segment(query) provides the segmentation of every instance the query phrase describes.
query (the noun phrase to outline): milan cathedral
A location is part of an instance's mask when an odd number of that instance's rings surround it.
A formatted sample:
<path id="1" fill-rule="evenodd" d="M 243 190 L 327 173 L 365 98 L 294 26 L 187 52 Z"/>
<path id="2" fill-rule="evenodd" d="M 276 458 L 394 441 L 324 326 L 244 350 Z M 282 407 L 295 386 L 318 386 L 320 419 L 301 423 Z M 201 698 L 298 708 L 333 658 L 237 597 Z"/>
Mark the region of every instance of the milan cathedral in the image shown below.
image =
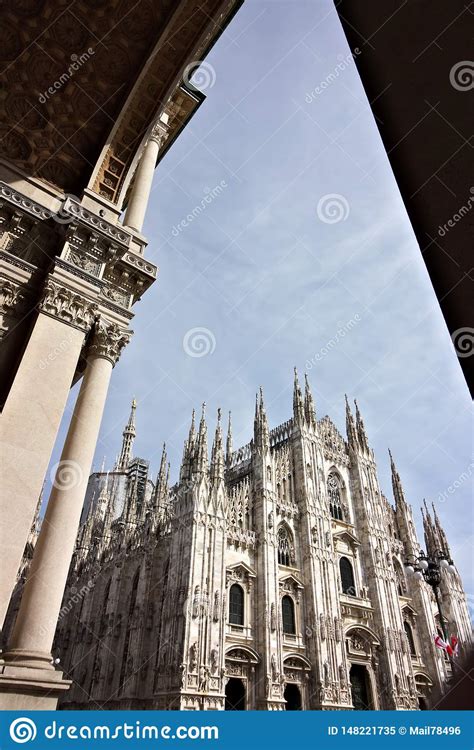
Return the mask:
<path id="1" fill-rule="evenodd" d="M 309 382 L 302 390 L 295 371 L 292 419 L 269 430 L 262 391 L 256 399 L 253 440 L 234 451 L 230 416 L 225 443 L 219 413 L 209 461 L 205 408 L 197 426 L 193 415 L 177 483 L 171 487 L 165 446 L 156 480 L 151 480 L 148 461 L 133 456 L 136 403 L 123 433 L 123 445 L 113 470 L 91 474 L 53 650 L 72 686 L 62 697 L 61 708 L 156 709 L 318 710 L 359 709 L 423 709 L 430 706 L 430 697 L 450 679 L 452 666 L 445 653 L 435 647 L 434 638 L 443 629 L 458 637 L 462 652 L 472 640 L 471 627 L 460 575 L 444 571 L 439 589 L 445 623 L 441 623 L 433 591 L 422 578 L 405 576 L 404 561 L 421 552 L 412 513 L 391 455 L 394 507 L 381 492 L 375 459 L 357 403 L 354 415 L 346 399 L 346 439 L 327 416 L 317 420 Z M 425 507 L 423 517 L 426 553 L 451 552 L 438 516 Z"/>

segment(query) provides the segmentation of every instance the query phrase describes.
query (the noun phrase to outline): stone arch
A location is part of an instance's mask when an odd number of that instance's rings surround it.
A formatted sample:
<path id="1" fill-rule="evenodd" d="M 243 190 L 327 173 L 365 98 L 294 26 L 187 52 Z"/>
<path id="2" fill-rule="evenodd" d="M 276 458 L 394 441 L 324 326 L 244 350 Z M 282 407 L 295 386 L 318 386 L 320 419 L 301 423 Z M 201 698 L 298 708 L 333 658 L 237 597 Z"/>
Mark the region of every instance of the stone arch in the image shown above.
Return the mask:
<path id="1" fill-rule="evenodd" d="M 259 664 L 261 660 L 257 652 L 249 646 L 237 645 L 234 644 L 229 646 L 226 650 L 225 654 L 225 658 L 247 659 L 250 663 L 255 664 Z"/>
<path id="2" fill-rule="evenodd" d="M 356 672 L 365 676 L 370 708 L 377 711 L 379 707 L 378 701 L 377 686 L 378 654 L 378 650 L 380 646 L 380 641 L 376 635 L 369 627 L 362 625 L 350 625 L 345 632 L 345 639 L 346 653 L 350 668 L 354 667 L 352 674 L 350 673 L 351 691 L 354 699 L 354 694 L 356 679 Z M 364 668 L 364 672 L 359 668 Z"/>
<path id="3" fill-rule="evenodd" d="M 431 678 L 426 672 L 420 671 L 416 671 L 414 674 L 415 686 L 420 710 L 425 710 L 429 708 L 429 700 L 433 685 Z"/>
<path id="4" fill-rule="evenodd" d="M 234 644 L 227 648 L 225 654 L 225 688 L 230 680 L 241 680 L 243 687 L 243 691 L 245 695 L 246 708 L 251 709 L 256 708 L 256 700 L 257 670 L 261 660 L 256 651 L 248 646 Z"/>

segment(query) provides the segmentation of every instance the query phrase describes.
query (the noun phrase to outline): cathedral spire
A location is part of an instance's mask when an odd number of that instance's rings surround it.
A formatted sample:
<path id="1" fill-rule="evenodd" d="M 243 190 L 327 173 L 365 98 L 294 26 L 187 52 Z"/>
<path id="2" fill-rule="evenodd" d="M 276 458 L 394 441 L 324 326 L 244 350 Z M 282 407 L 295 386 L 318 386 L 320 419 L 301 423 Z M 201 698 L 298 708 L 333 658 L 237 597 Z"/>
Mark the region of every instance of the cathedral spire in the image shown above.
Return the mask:
<path id="1" fill-rule="evenodd" d="M 140 519 L 140 501 L 138 487 L 138 477 L 135 475 L 128 487 L 127 495 L 122 515 L 126 524 L 136 526 L 136 525 Z"/>
<path id="2" fill-rule="evenodd" d="M 437 550 L 437 544 L 435 532 L 431 516 L 428 509 L 425 498 L 423 501 L 422 515 L 423 519 L 424 536 L 427 554 L 434 554 Z"/>
<path id="3" fill-rule="evenodd" d="M 308 378 L 307 373 L 305 373 L 305 388 L 304 405 L 305 417 L 307 422 L 311 427 L 316 428 L 317 423 L 314 402 L 311 389 Z"/>
<path id="4" fill-rule="evenodd" d="M 437 535 L 439 542 L 439 550 L 445 552 L 450 558 L 451 555 L 449 546 L 445 532 L 442 526 L 433 502 L 432 505 L 434 520 L 434 524 Z"/>
<path id="5" fill-rule="evenodd" d="M 364 450 L 369 451 L 369 446 L 364 424 L 361 414 L 358 407 L 357 401 L 354 398 L 354 402 L 356 411 L 356 426 L 357 434 L 359 439 L 359 443 Z"/>
<path id="6" fill-rule="evenodd" d="M 110 498 L 108 491 L 108 473 L 107 477 L 102 487 L 97 501 L 96 508 L 95 512 L 96 520 L 99 524 L 102 524 L 103 530 L 105 532 L 106 519 L 110 516 L 111 506 L 110 508 L 111 503 Z"/>
<path id="7" fill-rule="evenodd" d="M 406 503 L 404 492 L 400 477 L 394 462 L 390 449 L 389 448 L 389 452 L 391 468 L 391 474 L 393 494 L 397 508 L 400 505 L 405 505 Z"/>
<path id="8" fill-rule="evenodd" d="M 34 533 L 39 531 L 40 525 L 40 512 L 43 500 L 43 497 L 45 482 L 44 482 L 40 493 L 38 499 L 30 531 L 30 533 Z"/>
<path id="9" fill-rule="evenodd" d="M 233 449 L 232 438 L 232 428 L 231 413 L 229 410 L 228 421 L 227 437 L 226 444 L 226 466 L 230 466 Z"/>
<path id="10" fill-rule="evenodd" d="M 192 454 L 194 450 L 195 444 L 196 435 L 195 428 L 195 409 L 193 408 L 190 428 L 187 443 L 187 448 L 190 454 Z"/>
<path id="11" fill-rule="evenodd" d="M 166 447 L 166 443 L 163 443 L 162 453 L 159 472 L 158 473 L 156 486 L 161 490 L 166 486 L 167 482 L 167 469 L 168 465 Z"/>
<path id="12" fill-rule="evenodd" d="M 350 446 L 354 448 L 357 444 L 357 435 L 353 416 L 350 407 L 347 395 L 345 395 L 346 413 L 346 432 L 348 441 Z"/>
<path id="13" fill-rule="evenodd" d="M 294 377 L 293 400 L 293 415 L 294 423 L 299 425 L 303 424 L 305 415 L 303 399 L 301 389 L 299 384 L 298 375 L 296 367 L 294 369 Z"/>
<path id="14" fill-rule="evenodd" d="M 257 450 L 267 450 L 269 447 L 269 434 L 267 418 L 264 404 L 263 391 L 261 386 L 256 398 L 256 404 L 254 426 L 254 444 Z"/>
<path id="15" fill-rule="evenodd" d="M 199 472 L 206 472 L 208 467 L 208 455 L 207 432 L 207 427 L 205 417 L 206 404 L 205 401 L 202 405 L 202 410 L 196 447 L 196 459 L 195 470 Z"/>
<path id="16" fill-rule="evenodd" d="M 210 473 L 211 477 L 211 481 L 216 482 L 224 479 L 224 459 L 223 444 L 221 424 L 221 410 L 219 407 L 217 414 L 217 422 L 211 457 L 211 469 Z"/>
<path id="17" fill-rule="evenodd" d="M 152 507 L 155 512 L 166 502 L 168 495 L 169 464 L 167 458 L 166 443 L 163 443 L 162 453 L 159 471 L 157 476 L 154 494 L 152 501 Z"/>
<path id="18" fill-rule="evenodd" d="M 135 418 L 137 402 L 136 402 L 135 398 L 132 400 L 130 416 L 127 424 L 123 432 L 123 438 L 121 451 L 116 466 L 117 471 L 126 469 L 132 457 L 132 453 L 133 443 L 136 436 Z"/>

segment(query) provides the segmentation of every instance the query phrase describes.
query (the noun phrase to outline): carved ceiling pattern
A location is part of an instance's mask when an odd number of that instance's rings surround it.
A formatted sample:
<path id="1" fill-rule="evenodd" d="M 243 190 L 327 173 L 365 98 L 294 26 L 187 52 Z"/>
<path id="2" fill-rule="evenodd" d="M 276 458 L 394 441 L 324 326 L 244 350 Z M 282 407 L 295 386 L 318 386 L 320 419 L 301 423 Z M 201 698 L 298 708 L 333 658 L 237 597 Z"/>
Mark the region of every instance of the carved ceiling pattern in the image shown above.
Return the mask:
<path id="1" fill-rule="evenodd" d="M 188 62 L 199 39 L 212 19 L 207 46 L 219 34 L 221 27 L 220 9 L 235 6 L 235 2 L 217 0 L 185 1 L 179 4 L 172 0 L 75 0 L 16 0 L 4 6 L 0 37 L 1 78 L 0 97 L 0 154 L 28 174 L 38 177 L 64 191 L 79 195 L 87 185 L 104 146 L 144 66 L 165 30 L 167 35 L 121 122 L 117 140 L 112 145 L 107 165 L 110 175 L 103 168 L 98 189 L 110 187 L 107 196 L 114 200 L 132 158 L 163 96 Z M 177 113 L 186 98 L 181 93 Z"/>

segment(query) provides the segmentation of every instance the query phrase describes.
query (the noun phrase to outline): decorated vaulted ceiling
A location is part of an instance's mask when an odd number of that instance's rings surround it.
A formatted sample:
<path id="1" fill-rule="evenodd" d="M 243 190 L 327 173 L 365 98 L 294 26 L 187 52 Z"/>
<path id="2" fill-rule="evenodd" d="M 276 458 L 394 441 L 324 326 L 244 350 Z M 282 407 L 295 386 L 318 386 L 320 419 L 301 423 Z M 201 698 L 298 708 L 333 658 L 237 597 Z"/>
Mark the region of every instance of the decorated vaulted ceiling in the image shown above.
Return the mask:
<path id="1" fill-rule="evenodd" d="M 0 91 L 0 155 L 25 173 L 47 182 L 63 191 L 78 195 L 93 179 L 92 188 L 109 200 L 117 202 L 129 167 L 145 132 L 161 103 L 171 102 L 170 139 L 180 129 L 199 102 L 199 97 L 179 86 L 185 68 L 190 62 L 200 59 L 219 35 L 235 10 L 241 3 L 237 0 L 116 0 L 10 0 L 3 4 L 0 31 L 1 84 Z"/>

